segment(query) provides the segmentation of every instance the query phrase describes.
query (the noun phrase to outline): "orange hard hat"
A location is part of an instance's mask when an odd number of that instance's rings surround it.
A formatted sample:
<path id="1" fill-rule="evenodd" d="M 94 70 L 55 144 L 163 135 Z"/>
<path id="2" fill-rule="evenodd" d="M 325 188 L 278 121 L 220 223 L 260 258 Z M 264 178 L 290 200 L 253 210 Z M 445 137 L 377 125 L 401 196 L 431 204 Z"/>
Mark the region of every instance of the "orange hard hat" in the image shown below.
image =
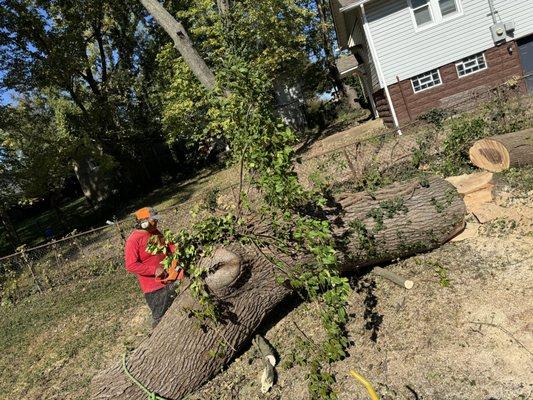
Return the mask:
<path id="1" fill-rule="evenodd" d="M 150 207 L 145 207 L 138 210 L 134 213 L 135 217 L 138 221 L 147 220 L 158 220 L 159 216 L 156 212 L 154 208 Z"/>

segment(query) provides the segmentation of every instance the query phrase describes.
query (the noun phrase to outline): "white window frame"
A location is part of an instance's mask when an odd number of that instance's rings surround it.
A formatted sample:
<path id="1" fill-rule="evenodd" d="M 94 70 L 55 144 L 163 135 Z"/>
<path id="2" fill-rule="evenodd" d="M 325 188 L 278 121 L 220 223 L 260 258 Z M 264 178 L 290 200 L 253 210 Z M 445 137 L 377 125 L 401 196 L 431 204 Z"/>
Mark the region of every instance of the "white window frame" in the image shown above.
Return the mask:
<path id="1" fill-rule="evenodd" d="M 443 81 L 440 73 L 440 69 L 436 68 L 423 73 L 422 73 L 410 78 L 411 86 L 412 84 L 413 93 L 416 94 L 429 90 L 442 85 Z M 421 89 L 417 91 L 415 88 L 413 80 L 414 79 L 422 75 L 430 74 L 432 75 L 436 70 L 439 78 L 439 83 L 432 86 Z"/>
<path id="2" fill-rule="evenodd" d="M 432 22 L 419 26 L 417 24 L 411 0 L 407 0 L 407 4 L 408 4 L 412 22 L 415 32 L 418 32 L 426 30 L 459 17 L 463 15 L 462 0 L 455 0 L 457 8 L 457 12 L 447 16 L 443 17 L 440 8 L 439 4 L 439 0 L 428 0 L 429 10 L 432 18 Z"/>
<path id="3" fill-rule="evenodd" d="M 488 65 L 484 51 L 480 53 L 477 53 L 471 56 L 466 57 L 460 60 L 455 63 L 456 71 L 458 78 L 461 79 L 482 71 L 488 69 Z M 474 58 L 477 60 L 479 55 L 481 55 L 483 59 L 484 63 L 485 66 L 474 71 L 460 75 L 459 71 L 458 66 L 466 61 L 466 60 Z"/>

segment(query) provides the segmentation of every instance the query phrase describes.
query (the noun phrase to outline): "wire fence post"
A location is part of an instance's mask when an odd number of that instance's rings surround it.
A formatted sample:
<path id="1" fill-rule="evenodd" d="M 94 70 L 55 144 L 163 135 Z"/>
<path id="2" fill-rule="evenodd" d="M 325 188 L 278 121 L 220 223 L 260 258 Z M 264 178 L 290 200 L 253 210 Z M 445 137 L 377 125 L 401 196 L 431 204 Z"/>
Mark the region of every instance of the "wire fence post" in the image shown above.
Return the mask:
<path id="1" fill-rule="evenodd" d="M 76 228 L 72 233 L 73 239 L 72 237 L 72 241 L 78 250 L 81 255 L 82 258 L 85 258 L 86 256 L 85 250 L 83 246 L 80 243 L 78 239 L 77 232 Z"/>
<path id="2" fill-rule="evenodd" d="M 54 239 L 52 242 L 52 246 L 54 257 L 56 261 L 56 266 L 59 270 L 60 269 L 62 265 L 62 260 L 61 262 L 62 257 L 61 253 L 60 253 L 58 244 Z"/>
<path id="3" fill-rule="evenodd" d="M 39 293 L 43 293 L 43 290 L 38 280 L 30 259 L 26 250 L 25 245 L 20 248 L 21 253 L 20 254 L 22 259 L 24 263 L 29 269 L 31 273 L 34 282 L 39 292 Z"/>
<path id="4" fill-rule="evenodd" d="M 126 239 L 125 234 L 120 222 L 115 217 L 114 222 L 114 224 L 116 228 L 121 239 L 121 241 L 122 245 L 124 245 L 126 241 Z"/>

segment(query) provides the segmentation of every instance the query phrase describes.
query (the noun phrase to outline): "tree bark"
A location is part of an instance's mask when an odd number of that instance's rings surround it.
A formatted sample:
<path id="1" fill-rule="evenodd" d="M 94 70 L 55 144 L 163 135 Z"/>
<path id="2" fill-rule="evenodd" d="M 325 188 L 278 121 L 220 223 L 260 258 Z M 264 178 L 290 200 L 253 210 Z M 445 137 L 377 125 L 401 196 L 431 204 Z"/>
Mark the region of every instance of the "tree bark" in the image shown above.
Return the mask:
<path id="1" fill-rule="evenodd" d="M 9 215 L 7 210 L 0 206 L 0 220 L 4 226 L 6 230 L 6 234 L 9 241 L 12 247 L 15 253 L 17 248 L 20 243 L 20 238 L 12 221 Z"/>
<path id="2" fill-rule="evenodd" d="M 139 0 L 150 14 L 172 39 L 176 48 L 199 81 L 209 90 L 214 89 L 216 81 L 214 74 L 194 47 L 183 25 L 179 22 L 160 4 L 158 0 Z"/>
<path id="3" fill-rule="evenodd" d="M 72 164 L 74 171 L 84 195 L 90 202 L 92 204 L 96 204 L 100 203 L 109 196 L 111 190 L 108 183 L 103 175 L 98 169 L 94 170 L 94 165 L 91 165 L 91 161 L 94 162 L 91 156 L 86 154 L 80 154 L 74 159 L 72 159 Z"/>
<path id="4" fill-rule="evenodd" d="M 222 15 L 228 12 L 230 8 L 229 0 L 217 0 L 217 6 L 220 14 L 222 14 Z"/>
<path id="5" fill-rule="evenodd" d="M 251 339 L 262 322 L 269 317 L 272 311 L 293 293 L 288 287 L 278 284 L 276 278 L 284 274 L 268 260 L 267 255 L 279 256 L 271 249 L 248 246 L 235 243 L 223 249 L 217 250 L 211 258 L 202 261 L 217 271 L 207 278 L 207 284 L 213 293 L 224 306 L 227 314 L 223 323 L 204 332 L 199 329 L 197 320 L 187 316 L 184 310 L 197 307 L 187 288 L 187 280 L 182 284 L 178 297 L 154 331 L 129 357 L 127 366 L 131 374 L 150 390 L 170 399 L 178 399 L 196 390 L 228 364 Z M 336 196 L 327 216 L 333 227 L 342 271 L 353 271 L 358 267 L 406 256 L 418 252 L 430 250 L 446 242 L 464 228 L 465 205 L 451 184 L 439 178 L 431 178 L 428 185 L 423 186 L 416 181 L 395 184 L 378 191 L 372 196 L 366 193 L 344 193 Z M 118 364 L 96 376 L 92 383 L 93 399 L 143 399 L 147 396 L 125 374 Z M 288 264 L 311 262 L 312 256 L 304 254 L 298 260 L 284 259 Z M 256 226 L 258 233 L 269 233 L 269 226 Z"/>
<path id="6" fill-rule="evenodd" d="M 533 164 L 533 128 L 487 138 L 476 141 L 469 151 L 470 161 L 478 167 L 493 172 L 499 172 L 514 167 L 529 165 Z"/>

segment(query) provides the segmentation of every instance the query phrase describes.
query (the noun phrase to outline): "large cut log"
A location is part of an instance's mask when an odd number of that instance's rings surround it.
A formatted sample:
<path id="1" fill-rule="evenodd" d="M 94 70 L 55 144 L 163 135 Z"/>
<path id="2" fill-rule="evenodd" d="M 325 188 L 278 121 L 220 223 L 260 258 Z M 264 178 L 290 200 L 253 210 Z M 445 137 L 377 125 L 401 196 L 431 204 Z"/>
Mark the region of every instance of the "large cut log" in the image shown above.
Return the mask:
<path id="1" fill-rule="evenodd" d="M 200 329 L 196 319 L 187 316 L 186 309 L 194 308 L 196 303 L 187 289 L 187 280 L 182 284 L 178 297 L 154 331 L 128 358 L 127 367 L 130 373 L 148 389 L 170 399 L 178 399 L 196 390 L 225 366 L 250 342 L 259 326 L 292 292 L 288 287 L 278 284 L 276 278 L 283 275 L 268 259 L 274 250 L 235 243 L 217 251 L 209 258 L 201 261 L 216 270 L 209 278 L 208 286 L 225 306 L 227 315 L 222 324 L 209 327 L 205 332 Z M 440 178 L 432 178 L 422 184 L 417 181 L 398 183 L 377 191 L 372 195 L 365 193 L 345 193 L 337 195 L 327 217 L 333 225 L 342 271 L 353 271 L 359 266 L 373 264 L 432 249 L 446 242 L 464 228 L 465 205 L 453 186 Z M 93 399 L 145 399 L 146 395 L 124 372 L 122 365 L 117 365 L 97 375 L 92 383 Z M 296 260 L 283 260 L 288 263 L 311 261 L 311 256 L 303 255 Z M 258 232 L 267 233 L 270 227 L 257 226 Z"/>
<path id="2" fill-rule="evenodd" d="M 499 172 L 510 168 L 529 165 L 533 163 L 533 128 L 487 138 L 476 141 L 469 151 L 470 161 L 478 167 L 493 172 Z"/>

